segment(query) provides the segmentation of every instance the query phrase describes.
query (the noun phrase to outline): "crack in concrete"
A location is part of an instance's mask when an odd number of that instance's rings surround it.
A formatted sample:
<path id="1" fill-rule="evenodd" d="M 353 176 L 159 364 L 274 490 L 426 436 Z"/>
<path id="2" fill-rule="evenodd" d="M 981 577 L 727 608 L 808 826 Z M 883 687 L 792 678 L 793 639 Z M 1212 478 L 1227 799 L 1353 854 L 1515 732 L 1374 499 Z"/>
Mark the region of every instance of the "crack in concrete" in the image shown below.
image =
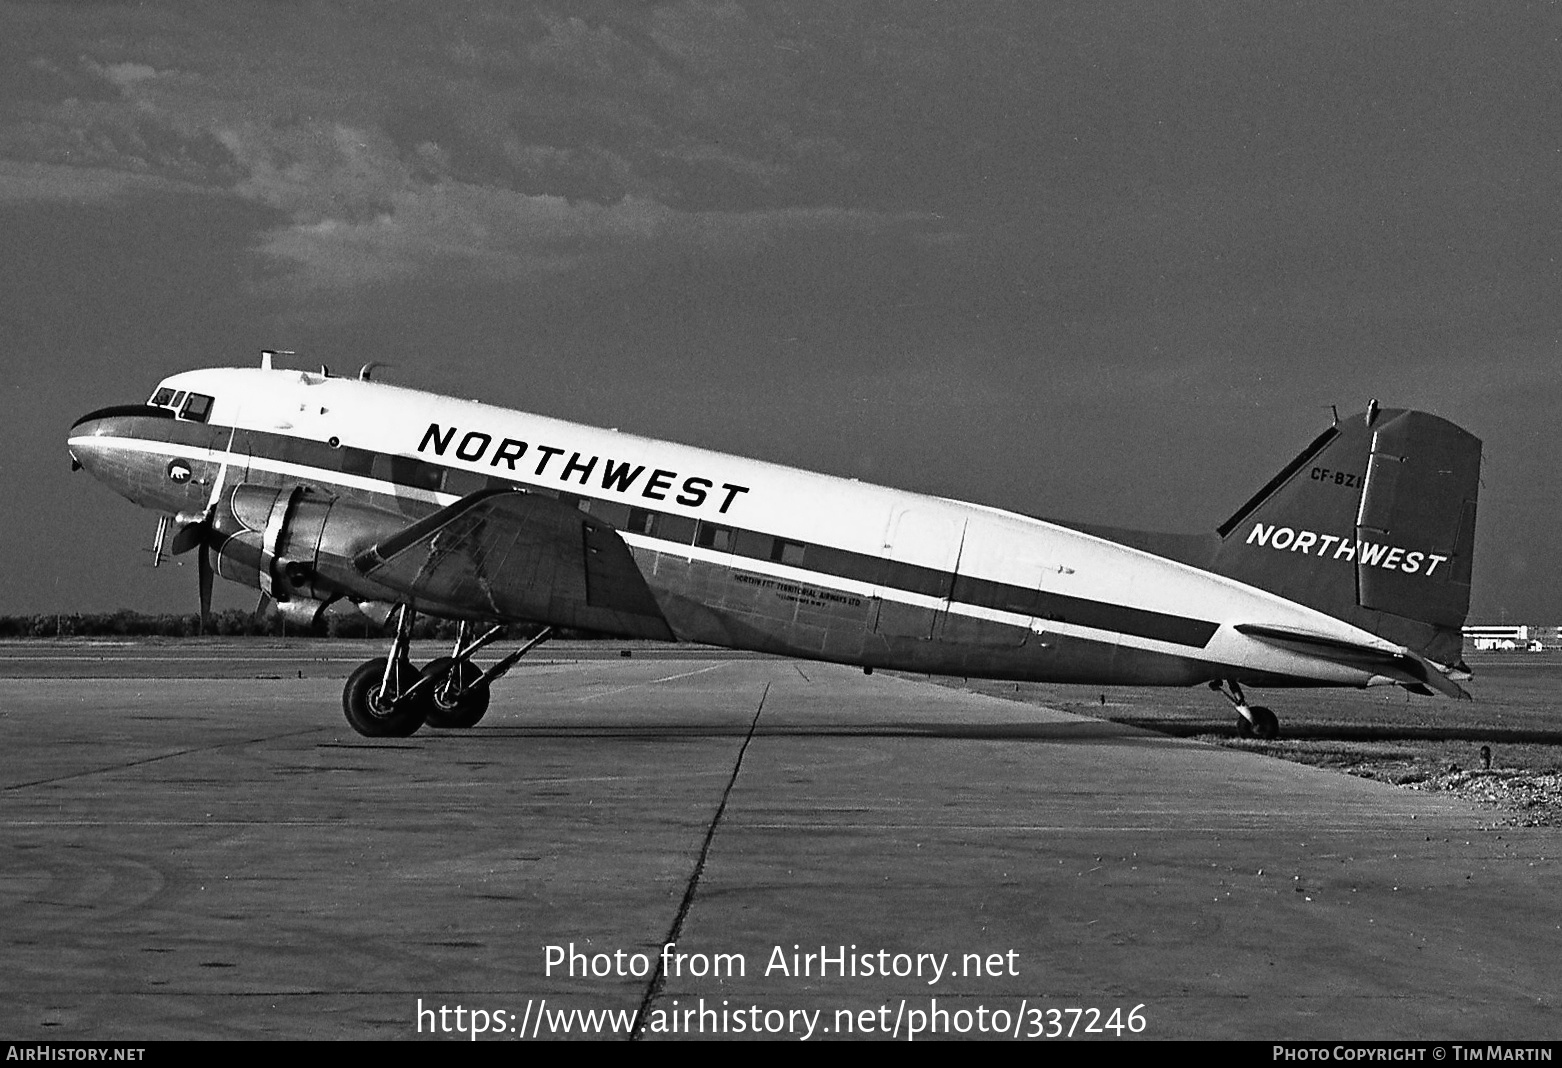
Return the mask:
<path id="1" fill-rule="evenodd" d="M 669 930 L 663 941 L 663 946 L 676 943 L 693 902 L 712 842 L 741 769 L 747 749 L 755 734 L 771 684 L 766 682 L 748 731 L 738 752 L 731 775 L 706 833 L 701 849 L 686 887 L 685 893 Z M 663 955 L 658 953 L 657 966 L 638 1009 L 630 1035 L 631 1042 L 642 1039 L 651 1005 L 661 994 L 665 981 Z"/>

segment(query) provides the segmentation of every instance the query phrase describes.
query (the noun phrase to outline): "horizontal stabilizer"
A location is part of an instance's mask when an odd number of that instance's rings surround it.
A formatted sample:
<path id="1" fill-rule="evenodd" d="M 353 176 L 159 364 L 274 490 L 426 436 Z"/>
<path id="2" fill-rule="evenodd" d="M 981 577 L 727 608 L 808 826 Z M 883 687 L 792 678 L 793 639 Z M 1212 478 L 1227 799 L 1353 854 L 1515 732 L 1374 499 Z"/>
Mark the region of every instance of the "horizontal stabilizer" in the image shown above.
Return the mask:
<path id="1" fill-rule="evenodd" d="M 1427 660 L 1407 650 L 1386 650 L 1330 637 L 1258 624 L 1239 624 L 1234 628 L 1240 633 L 1288 651 L 1388 677 L 1416 692 L 1424 694 L 1434 690 L 1453 698 L 1468 699 L 1470 695 Z"/>
<path id="2" fill-rule="evenodd" d="M 671 640 L 672 634 L 626 544 L 609 525 L 551 497 L 512 490 L 481 490 L 423 518 L 359 554 L 352 563 L 360 573 L 414 598 L 421 610 L 452 610 L 465 616 L 480 605 L 484 615 L 497 620 L 542 622 L 624 635 Z"/>

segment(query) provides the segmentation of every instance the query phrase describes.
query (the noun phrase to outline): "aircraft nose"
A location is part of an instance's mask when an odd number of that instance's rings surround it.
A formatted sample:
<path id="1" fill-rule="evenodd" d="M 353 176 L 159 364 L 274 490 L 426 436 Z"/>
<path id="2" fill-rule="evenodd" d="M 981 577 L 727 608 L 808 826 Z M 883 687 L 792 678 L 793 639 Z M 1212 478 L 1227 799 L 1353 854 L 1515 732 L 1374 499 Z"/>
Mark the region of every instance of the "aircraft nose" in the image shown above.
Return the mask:
<path id="1" fill-rule="evenodd" d="M 179 509 L 183 504 L 187 485 L 191 479 L 192 464 L 166 454 L 163 410 L 140 404 L 99 409 L 77 419 L 69 431 L 67 445 L 73 469 L 82 469 L 123 496 L 148 507 Z"/>
<path id="2" fill-rule="evenodd" d="M 85 468 L 91 473 L 100 477 L 104 461 L 120 441 L 135 437 L 133 419 L 144 416 L 151 410 L 146 406 L 116 406 L 95 410 L 77 419 L 71 426 L 67 442 L 73 470 Z"/>
<path id="3" fill-rule="evenodd" d="M 96 475 L 101 466 L 104 449 L 102 440 L 112 434 L 109 421 L 100 410 L 81 417 L 72 424 L 67 441 L 67 447 L 73 471 L 85 469 Z"/>

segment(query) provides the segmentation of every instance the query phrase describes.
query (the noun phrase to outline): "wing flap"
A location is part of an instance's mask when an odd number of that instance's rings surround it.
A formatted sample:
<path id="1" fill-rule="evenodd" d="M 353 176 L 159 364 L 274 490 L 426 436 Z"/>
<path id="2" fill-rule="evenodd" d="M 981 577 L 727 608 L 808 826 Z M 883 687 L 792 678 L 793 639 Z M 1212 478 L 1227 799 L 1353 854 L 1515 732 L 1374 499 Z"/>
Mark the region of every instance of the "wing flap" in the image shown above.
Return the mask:
<path id="1" fill-rule="evenodd" d="M 1417 692 L 1424 693 L 1433 690 L 1458 699 L 1469 699 L 1470 695 L 1429 661 L 1405 649 L 1386 650 L 1330 637 L 1258 624 L 1239 624 L 1234 627 L 1238 632 L 1281 649 L 1385 676 Z"/>
<path id="2" fill-rule="evenodd" d="M 670 641 L 672 634 L 626 544 L 612 527 L 552 498 L 522 491 L 500 489 L 475 492 L 391 535 L 356 557 L 353 565 L 362 574 L 412 597 L 418 608 L 507 621 L 532 621 Z"/>

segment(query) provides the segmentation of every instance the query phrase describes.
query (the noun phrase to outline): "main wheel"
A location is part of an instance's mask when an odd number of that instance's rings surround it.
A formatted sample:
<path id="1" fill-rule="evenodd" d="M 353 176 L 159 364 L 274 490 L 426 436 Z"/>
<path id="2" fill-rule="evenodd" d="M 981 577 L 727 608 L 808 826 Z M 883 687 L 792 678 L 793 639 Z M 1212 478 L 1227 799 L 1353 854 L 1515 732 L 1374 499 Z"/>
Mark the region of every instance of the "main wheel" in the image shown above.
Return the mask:
<path id="1" fill-rule="evenodd" d="M 482 671 L 468 660 L 459 664 L 459 677 L 445 678 L 435 684 L 430 692 L 426 721 L 431 727 L 453 729 L 471 728 L 481 720 L 489 707 L 490 691 L 488 686 L 479 684 Z M 420 674 L 422 678 L 452 674 L 452 657 L 441 657 L 429 663 Z"/>
<path id="2" fill-rule="evenodd" d="M 368 737 L 406 737 L 415 733 L 424 722 L 428 707 L 427 701 L 419 697 L 412 700 L 386 701 L 382 696 L 387 660 L 382 657 L 366 662 L 350 675 L 343 690 L 343 707 L 347 720 L 358 733 Z M 404 694 L 419 676 L 406 661 L 399 661 L 394 671 L 395 692 Z"/>
<path id="3" fill-rule="evenodd" d="M 1254 717 L 1254 735 L 1258 738 L 1264 740 L 1276 740 L 1279 736 L 1279 725 L 1277 716 L 1269 708 L 1262 706 L 1254 706 L 1250 709 Z"/>

